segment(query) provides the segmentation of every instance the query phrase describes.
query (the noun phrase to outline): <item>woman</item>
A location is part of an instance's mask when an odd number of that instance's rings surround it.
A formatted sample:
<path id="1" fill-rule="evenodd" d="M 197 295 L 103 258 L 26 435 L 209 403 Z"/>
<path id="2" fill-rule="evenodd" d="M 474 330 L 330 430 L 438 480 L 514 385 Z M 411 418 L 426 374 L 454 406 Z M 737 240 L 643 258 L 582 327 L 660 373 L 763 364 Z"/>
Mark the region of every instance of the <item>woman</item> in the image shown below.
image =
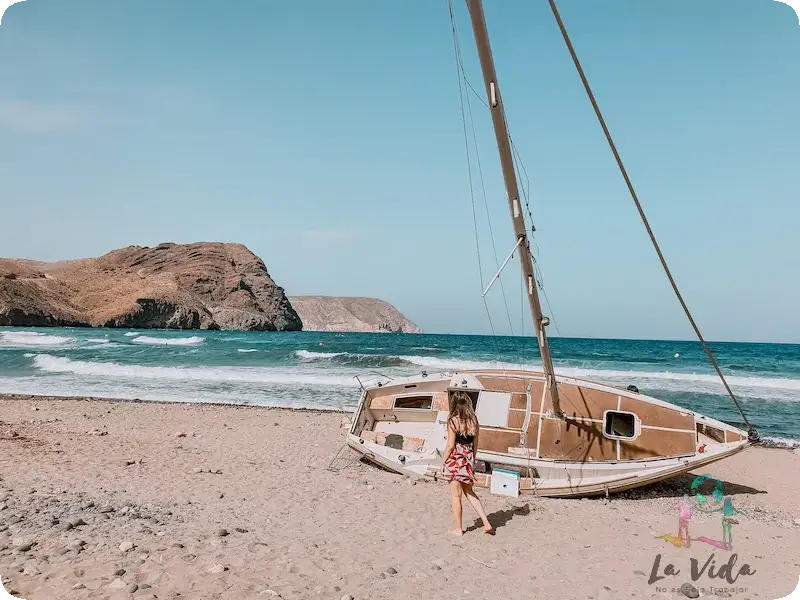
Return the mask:
<path id="1" fill-rule="evenodd" d="M 448 435 L 442 470 L 450 482 L 452 501 L 452 511 L 455 528 L 451 533 L 458 536 L 463 535 L 462 520 L 462 492 L 481 518 L 485 533 L 494 535 L 495 531 L 489 522 L 480 500 L 474 492 L 474 456 L 478 441 L 479 425 L 468 393 L 458 391 L 453 394 L 450 415 L 448 419 Z"/>

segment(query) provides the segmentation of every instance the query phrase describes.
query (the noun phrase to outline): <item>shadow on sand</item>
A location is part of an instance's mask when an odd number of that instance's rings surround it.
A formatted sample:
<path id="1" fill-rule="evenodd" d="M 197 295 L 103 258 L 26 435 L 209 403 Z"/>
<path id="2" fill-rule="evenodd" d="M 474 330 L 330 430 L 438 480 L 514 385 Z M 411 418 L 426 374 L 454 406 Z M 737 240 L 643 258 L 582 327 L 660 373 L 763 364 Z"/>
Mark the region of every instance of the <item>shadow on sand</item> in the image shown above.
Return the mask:
<path id="1" fill-rule="evenodd" d="M 712 480 L 705 481 L 693 492 L 691 488 L 692 484 L 700 474 L 689 473 L 674 477 L 668 480 L 617 494 L 612 496 L 621 499 L 661 498 L 670 498 L 681 497 L 685 495 L 692 495 L 696 492 L 709 496 L 714 490 L 716 483 Z M 767 494 L 767 491 L 727 481 L 722 481 L 724 496 Z"/>
<path id="2" fill-rule="evenodd" d="M 494 528 L 498 529 L 504 526 L 516 516 L 527 516 L 532 512 L 529 504 L 527 503 L 523 506 L 510 509 L 497 511 L 493 513 L 487 514 L 489 521 Z M 483 526 L 480 519 L 476 519 L 470 527 L 466 528 L 465 532 L 476 531 L 474 530 L 482 529 Z"/>

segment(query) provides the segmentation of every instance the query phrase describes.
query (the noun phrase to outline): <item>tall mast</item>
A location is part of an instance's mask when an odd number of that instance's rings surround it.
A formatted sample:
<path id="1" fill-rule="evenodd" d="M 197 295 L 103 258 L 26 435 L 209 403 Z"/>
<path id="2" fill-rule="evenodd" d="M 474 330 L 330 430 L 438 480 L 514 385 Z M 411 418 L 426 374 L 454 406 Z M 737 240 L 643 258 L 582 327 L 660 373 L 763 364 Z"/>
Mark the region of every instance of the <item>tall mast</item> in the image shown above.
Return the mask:
<path id="1" fill-rule="evenodd" d="M 565 417 L 560 407 L 557 383 L 552 363 L 546 329 L 550 319 L 543 317 L 525 223 L 520 204 L 520 196 L 503 105 L 496 74 L 481 0 L 466 0 L 470 15 L 483 75 L 499 153 L 513 224 L 514 231 L 519 249 L 521 266 L 540 350 L 543 368 L 551 398 L 555 415 L 561 418 Z"/>

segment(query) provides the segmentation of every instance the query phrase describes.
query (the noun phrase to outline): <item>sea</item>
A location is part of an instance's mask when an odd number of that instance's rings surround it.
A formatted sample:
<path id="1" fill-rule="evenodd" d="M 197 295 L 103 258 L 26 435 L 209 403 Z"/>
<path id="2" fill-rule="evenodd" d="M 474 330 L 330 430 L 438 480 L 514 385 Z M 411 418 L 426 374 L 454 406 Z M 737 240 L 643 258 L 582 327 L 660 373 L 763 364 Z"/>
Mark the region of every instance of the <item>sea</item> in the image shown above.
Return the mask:
<path id="1" fill-rule="evenodd" d="M 536 338 L 421 334 L 289 332 L 231 332 L 50 328 L 0 328 L 0 393 L 69 396 L 270 406 L 330 410 L 353 410 L 359 398 L 360 384 L 417 374 L 490 367 L 540 367 Z M 551 338 L 552 355 L 557 373 L 620 386 L 636 385 L 641 392 L 739 426 L 743 422 L 697 342 L 677 341 Z M 800 344 L 712 343 L 714 353 L 750 421 L 769 444 L 789 447 L 800 446 Z"/>

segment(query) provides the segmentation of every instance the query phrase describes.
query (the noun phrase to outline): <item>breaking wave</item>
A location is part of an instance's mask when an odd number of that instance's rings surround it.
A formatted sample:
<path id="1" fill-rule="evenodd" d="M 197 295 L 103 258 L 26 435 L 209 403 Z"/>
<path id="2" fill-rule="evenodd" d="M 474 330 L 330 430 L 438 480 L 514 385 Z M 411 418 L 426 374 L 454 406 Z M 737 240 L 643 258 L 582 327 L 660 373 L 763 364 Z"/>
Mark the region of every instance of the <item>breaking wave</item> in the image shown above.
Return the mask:
<path id="1" fill-rule="evenodd" d="M 295 356 L 301 359 L 310 360 L 328 360 L 338 356 L 345 355 L 349 353 L 336 352 L 332 353 L 314 352 L 312 351 L 300 350 L 295 351 Z"/>
<path id="2" fill-rule="evenodd" d="M 70 337 L 49 335 L 36 332 L 19 331 L 21 332 L 6 332 L 0 333 L 0 345 L 11 347 L 36 347 L 49 346 L 56 347 L 63 346 L 73 343 L 75 338 Z"/>
<path id="3" fill-rule="evenodd" d="M 126 337 L 134 337 L 140 335 L 140 333 L 136 332 L 127 332 L 123 335 Z"/>
<path id="4" fill-rule="evenodd" d="M 256 349 L 250 349 L 240 348 L 236 350 L 238 351 L 236 352 L 243 353 L 251 353 L 258 352 L 258 350 Z"/>
<path id="5" fill-rule="evenodd" d="M 328 353 L 299 350 L 294 353 L 303 362 L 324 361 L 329 364 L 334 363 L 343 367 L 378 368 L 405 367 L 407 371 L 415 367 L 421 367 L 431 372 L 442 371 L 446 372 L 482 369 L 525 369 L 540 370 L 541 366 L 535 363 L 524 364 L 486 360 L 482 361 L 428 356 L 368 354 L 337 352 Z M 665 371 L 594 369 L 575 367 L 556 367 L 558 375 L 616 385 L 635 383 L 645 391 L 704 393 L 720 394 L 720 381 L 715 374 Z M 800 401 L 800 379 L 738 376 L 730 375 L 725 378 L 733 388 L 742 395 L 775 400 Z"/>
<path id="6" fill-rule="evenodd" d="M 285 384 L 304 385 L 358 387 L 357 381 L 351 376 L 340 376 L 317 373 L 300 372 L 296 369 L 267 368 L 257 367 L 167 367 L 132 365 L 127 365 L 111 362 L 101 362 L 83 361 L 45 354 L 38 354 L 33 357 L 34 366 L 43 371 L 51 373 L 69 373 L 77 375 L 104 378 L 121 378 L 141 380 L 192 381 L 197 382 L 222 383 Z"/>
<path id="7" fill-rule="evenodd" d="M 182 338 L 160 338 L 145 336 L 139 336 L 134 338 L 131 343 L 151 345 L 178 346 L 196 346 L 201 344 L 204 342 L 204 338 L 197 336 Z"/>

